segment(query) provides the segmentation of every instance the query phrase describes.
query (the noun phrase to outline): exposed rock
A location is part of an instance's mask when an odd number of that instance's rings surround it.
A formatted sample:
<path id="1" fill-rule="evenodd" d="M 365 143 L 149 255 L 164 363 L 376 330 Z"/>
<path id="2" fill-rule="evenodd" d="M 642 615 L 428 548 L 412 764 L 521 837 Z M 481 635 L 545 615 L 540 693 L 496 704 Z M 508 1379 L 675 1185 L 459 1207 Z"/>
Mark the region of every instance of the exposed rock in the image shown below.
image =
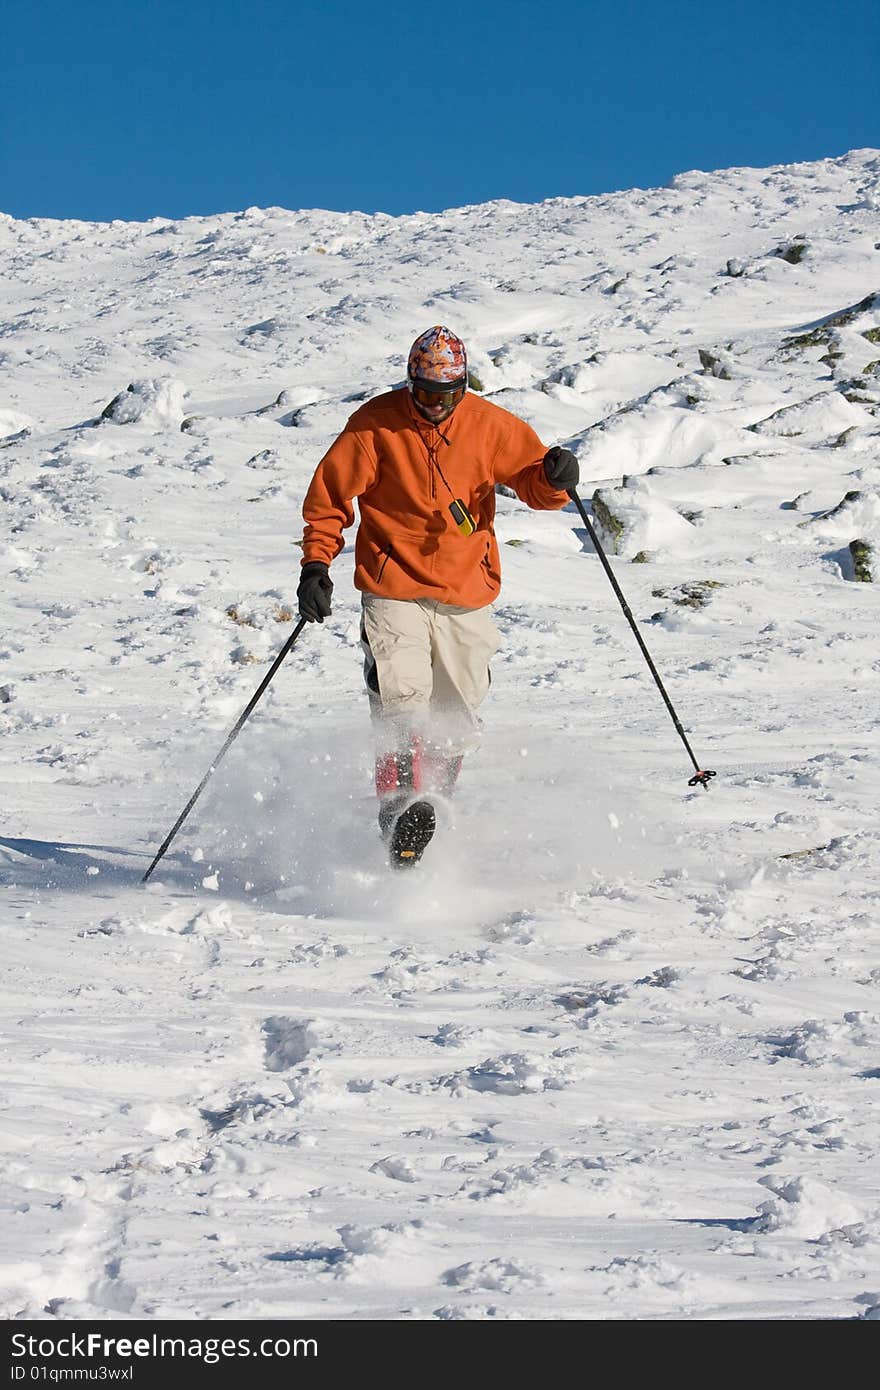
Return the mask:
<path id="1" fill-rule="evenodd" d="M 546 395 L 548 392 L 547 388 L 554 385 L 561 385 L 571 388 L 576 388 L 578 377 L 582 370 L 582 364 L 576 363 L 562 366 L 552 372 L 539 383 L 539 387 Z"/>
<path id="2" fill-rule="evenodd" d="M 13 446 L 18 443 L 22 443 L 29 438 L 32 432 L 30 428 L 23 428 L 17 432 L 6 436 L 0 439 L 0 448 L 8 448 Z"/>
<path id="3" fill-rule="evenodd" d="M 787 350 L 797 350 L 811 347 L 828 346 L 832 341 L 832 334 L 830 328 L 820 327 L 783 340 L 782 347 Z"/>
<path id="4" fill-rule="evenodd" d="M 808 857 L 825 851 L 832 847 L 828 844 L 824 844 L 781 854 L 778 858 L 788 860 L 796 860 Z"/>
<path id="5" fill-rule="evenodd" d="M 783 406 L 762 419 L 745 427 L 753 433 L 786 438 L 808 436 L 813 444 L 832 441 L 845 429 L 851 426 L 870 423 L 870 416 L 860 404 L 850 402 L 837 389 L 820 392 L 802 401 Z"/>
<path id="6" fill-rule="evenodd" d="M 804 350 L 814 347 L 822 347 L 827 350 L 818 358 L 820 363 L 833 367 L 845 355 L 839 344 L 839 331 L 831 328 L 819 328 L 784 340 L 782 346 L 782 359 L 786 361 L 791 360 L 794 355 Z"/>
<path id="7" fill-rule="evenodd" d="M 483 393 L 485 389 L 484 385 L 480 377 L 473 371 L 468 371 L 468 388 L 479 393 Z"/>
<path id="8" fill-rule="evenodd" d="M 268 448 L 259 452 L 247 460 L 245 466 L 255 470 L 273 469 L 279 467 L 279 459 L 275 449 Z"/>
<path id="9" fill-rule="evenodd" d="M 197 426 L 205 417 L 198 415 L 185 417 L 180 426 L 180 431 L 188 433 L 195 432 Z"/>
<path id="10" fill-rule="evenodd" d="M 649 563 L 651 558 L 650 553 L 644 550 L 639 550 L 632 558 L 632 563 L 636 563 L 640 564 L 645 563 Z"/>
<path id="11" fill-rule="evenodd" d="M 661 588 L 652 589 L 653 596 L 672 600 L 677 606 L 699 609 L 706 607 L 714 590 L 723 586 L 721 581 L 707 579 L 703 580 L 687 582 L 669 589 Z"/>
<path id="12" fill-rule="evenodd" d="M 100 416 L 101 419 L 116 419 L 115 412 L 123 407 L 126 401 L 128 394 L 134 390 L 134 385 L 132 382 L 124 391 L 117 394 L 103 409 Z"/>
<path id="13" fill-rule="evenodd" d="M 592 497 L 591 504 L 594 518 L 610 542 L 612 550 L 617 553 L 619 541 L 624 532 L 624 523 L 612 511 L 607 503 L 603 498 L 601 489 L 596 489 Z"/>
<path id="14" fill-rule="evenodd" d="M 34 422 L 30 417 L 17 410 L 5 409 L 0 409 L 0 439 L 4 446 L 26 439 L 32 431 Z"/>
<path id="15" fill-rule="evenodd" d="M 857 426 L 849 426 L 838 435 L 831 443 L 830 448 L 837 448 L 844 447 L 848 442 L 850 438 L 857 430 Z"/>
<path id="16" fill-rule="evenodd" d="M 838 517 L 842 513 L 850 506 L 863 500 L 864 494 L 859 490 L 848 490 L 841 501 L 832 508 L 810 519 L 810 522 L 824 521 Z"/>
<path id="17" fill-rule="evenodd" d="M 293 388 L 282 389 L 271 403 L 259 408 L 254 413 L 259 416 L 271 415 L 280 409 L 287 408 L 291 413 L 278 419 L 278 423 L 285 425 L 301 423 L 298 416 L 310 406 L 316 404 L 313 394 L 308 388 Z M 344 397 L 345 401 L 356 400 L 365 400 L 372 394 L 368 391 Z"/>
<path id="18" fill-rule="evenodd" d="M 806 241 L 799 239 L 795 239 L 776 248 L 772 254 L 777 257 L 792 265 L 799 265 L 809 252 L 809 247 Z"/>
<path id="19" fill-rule="evenodd" d="M 290 399 L 281 399 L 285 397 L 289 397 L 294 394 L 286 390 L 279 393 L 275 400 L 264 406 L 257 409 L 255 413 L 259 416 L 264 416 L 272 413 L 279 408 L 291 404 Z"/>
<path id="20" fill-rule="evenodd" d="M 119 425 L 141 422 L 146 424 L 180 426 L 183 415 L 183 401 L 187 391 L 182 383 L 171 378 L 133 380 L 127 388 L 112 399 L 101 413 L 100 419 Z"/>
<path id="21" fill-rule="evenodd" d="M 653 557 L 689 545 L 695 529 L 674 507 L 657 493 L 653 481 L 641 476 L 630 477 L 627 487 L 597 489 L 592 496 L 592 510 L 597 529 L 611 553 L 629 559 L 640 552 Z"/>
<path id="22" fill-rule="evenodd" d="M 700 363 L 704 373 L 722 380 L 731 380 L 731 374 L 721 357 L 714 353 L 701 348 L 699 352 Z"/>
<path id="23" fill-rule="evenodd" d="M 848 546 L 851 536 L 861 537 L 863 544 L 876 546 L 877 538 L 880 534 L 880 487 L 849 490 L 837 505 L 824 512 L 812 516 L 797 524 L 801 528 L 806 528 L 825 539 L 833 540 Z M 844 552 L 846 559 L 851 558 Z"/>
<path id="24" fill-rule="evenodd" d="M 873 561 L 873 548 L 871 544 L 861 539 L 855 539 L 849 543 L 849 550 L 853 561 L 854 577 L 856 581 L 869 583 L 874 581 L 872 565 Z"/>
<path id="25" fill-rule="evenodd" d="M 283 321 L 275 316 L 247 326 L 244 330 L 243 338 L 275 337 L 284 331 L 285 325 Z"/>
<path id="26" fill-rule="evenodd" d="M 746 274 L 748 263 L 738 259 L 729 259 L 726 264 L 726 274 L 732 278 L 738 278 L 742 277 Z"/>
<path id="27" fill-rule="evenodd" d="M 853 404 L 865 406 L 869 408 L 875 407 L 880 401 L 876 393 L 872 392 L 869 384 L 857 378 L 841 385 L 840 390 L 841 395 L 848 401 Z"/>
<path id="28" fill-rule="evenodd" d="M 862 314 L 875 309 L 880 309 L 880 290 L 871 293 L 856 304 L 848 307 L 824 318 L 821 322 L 824 327 L 843 327 L 849 325 Z M 870 333 L 880 334 L 880 328 L 870 330 L 862 335 L 868 337 Z M 876 338 L 869 338 L 870 341 L 880 341 L 880 336 Z"/>
<path id="29" fill-rule="evenodd" d="M 863 372 L 843 380 L 838 381 L 836 389 L 842 394 L 848 398 L 853 395 L 857 395 L 862 398 L 867 397 L 870 403 L 880 403 L 880 381 L 874 375 L 872 369 L 875 364 L 871 363 L 867 372 Z"/>
<path id="30" fill-rule="evenodd" d="M 784 340 L 782 345 L 783 349 L 798 350 L 816 346 L 826 346 L 830 350 L 820 361 L 833 365 L 843 354 L 838 345 L 834 330 L 849 327 L 862 315 L 880 308 L 880 292 L 874 292 L 855 304 L 824 317 L 803 332 Z M 880 342 L 880 327 L 873 327 L 862 331 L 862 336 L 871 342 Z"/>
<path id="31" fill-rule="evenodd" d="M 841 324 L 847 324 L 862 314 L 869 314 L 871 309 L 880 309 L 880 289 L 876 289 L 869 295 L 865 295 L 865 299 L 859 299 L 858 304 L 852 304 L 851 309 L 842 309 L 831 321 Z"/>

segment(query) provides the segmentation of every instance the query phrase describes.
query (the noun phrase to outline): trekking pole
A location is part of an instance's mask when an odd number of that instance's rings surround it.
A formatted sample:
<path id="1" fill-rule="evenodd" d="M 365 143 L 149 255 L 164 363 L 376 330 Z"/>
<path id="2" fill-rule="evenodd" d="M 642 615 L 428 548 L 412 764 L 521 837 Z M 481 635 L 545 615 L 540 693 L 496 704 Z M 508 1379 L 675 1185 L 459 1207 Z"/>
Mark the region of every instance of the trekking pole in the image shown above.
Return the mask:
<path id="1" fill-rule="evenodd" d="M 162 858 L 214 772 L 239 733 L 286 656 L 293 646 L 308 621 L 302 617 L 287 640 L 261 683 L 224 743 L 219 753 L 210 766 L 158 851 L 141 881 L 145 884 Z"/>
<path id="2" fill-rule="evenodd" d="M 652 675 L 695 770 L 694 774 L 689 780 L 688 785 L 693 787 L 699 785 L 708 791 L 710 779 L 716 776 L 716 771 L 701 770 L 682 726 L 611 567 L 581 498 L 575 489 L 568 489 L 568 495 L 575 504 L 586 527 L 588 535 L 602 564 Z"/>

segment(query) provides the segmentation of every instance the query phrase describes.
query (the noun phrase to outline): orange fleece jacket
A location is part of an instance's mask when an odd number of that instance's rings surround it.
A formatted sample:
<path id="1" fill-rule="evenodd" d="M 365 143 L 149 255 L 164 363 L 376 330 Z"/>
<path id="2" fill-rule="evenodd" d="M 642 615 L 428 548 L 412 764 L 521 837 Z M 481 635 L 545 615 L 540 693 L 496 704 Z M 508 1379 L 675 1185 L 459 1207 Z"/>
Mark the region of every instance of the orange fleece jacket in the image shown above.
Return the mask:
<path id="1" fill-rule="evenodd" d="M 495 600 L 501 587 L 500 559 L 493 527 L 496 483 L 508 484 L 532 509 L 561 509 L 569 499 L 547 483 L 543 468 L 545 448 L 531 427 L 507 411 L 469 392 L 439 430 L 417 415 L 406 387 L 378 396 L 357 410 L 317 467 L 304 502 L 304 563 L 321 561 L 329 565 L 343 547 L 342 531 L 354 522 L 353 498 L 359 499 L 360 523 L 356 538 L 354 583 L 363 592 L 394 599 L 428 598 L 461 607 L 480 608 Z M 467 505 L 478 527 L 471 536 L 462 536 L 450 514 L 449 504 L 460 497 Z"/>

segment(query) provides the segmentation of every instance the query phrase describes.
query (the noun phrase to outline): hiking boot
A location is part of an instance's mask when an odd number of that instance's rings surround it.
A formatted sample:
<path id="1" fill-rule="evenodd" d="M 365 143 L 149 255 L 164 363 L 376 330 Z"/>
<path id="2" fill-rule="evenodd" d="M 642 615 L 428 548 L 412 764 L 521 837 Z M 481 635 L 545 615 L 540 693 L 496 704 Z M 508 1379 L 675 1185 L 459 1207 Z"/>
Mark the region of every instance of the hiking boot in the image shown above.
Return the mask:
<path id="1" fill-rule="evenodd" d="M 406 868 L 418 863 L 434 834 L 436 826 L 436 818 L 433 806 L 428 801 L 420 800 L 412 803 L 398 816 L 391 832 L 389 846 L 389 858 L 393 868 Z"/>

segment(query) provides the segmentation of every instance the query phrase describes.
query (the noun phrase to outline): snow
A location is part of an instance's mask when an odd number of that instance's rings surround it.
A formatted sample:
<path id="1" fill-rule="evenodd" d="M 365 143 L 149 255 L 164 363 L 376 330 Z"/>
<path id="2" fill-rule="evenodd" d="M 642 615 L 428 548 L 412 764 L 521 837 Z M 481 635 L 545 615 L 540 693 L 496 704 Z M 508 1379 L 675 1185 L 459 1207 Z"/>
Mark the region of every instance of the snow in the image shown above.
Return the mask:
<path id="1" fill-rule="evenodd" d="M 880 543 L 879 154 L 867 149 L 815 164 L 683 174 L 668 187 L 525 206 L 498 203 L 402 218 L 277 209 L 141 224 L 0 220 L 0 488 L 8 523 L 2 555 L 0 884 L 5 965 L 0 1007 L 9 1056 L 0 1106 L 4 1242 L 0 1311 L 5 1318 L 686 1319 L 880 1317 L 878 850 L 878 589 L 854 579 L 849 542 Z M 691 769 L 575 510 L 543 515 L 498 496 L 504 586 L 495 614 L 503 635 L 482 740 L 416 877 L 389 877 L 376 834 L 351 539 L 336 564 L 333 618 L 305 631 L 147 887 L 139 878 L 292 628 L 303 494 L 317 460 L 360 400 L 401 381 L 412 337 L 440 318 L 466 338 L 486 393 L 580 455 L 585 499 L 598 487 L 621 526 L 612 563 L 697 754 L 717 775 L 709 793 L 686 786 Z M 777 253 L 797 242 L 808 250 L 795 265 Z"/>

